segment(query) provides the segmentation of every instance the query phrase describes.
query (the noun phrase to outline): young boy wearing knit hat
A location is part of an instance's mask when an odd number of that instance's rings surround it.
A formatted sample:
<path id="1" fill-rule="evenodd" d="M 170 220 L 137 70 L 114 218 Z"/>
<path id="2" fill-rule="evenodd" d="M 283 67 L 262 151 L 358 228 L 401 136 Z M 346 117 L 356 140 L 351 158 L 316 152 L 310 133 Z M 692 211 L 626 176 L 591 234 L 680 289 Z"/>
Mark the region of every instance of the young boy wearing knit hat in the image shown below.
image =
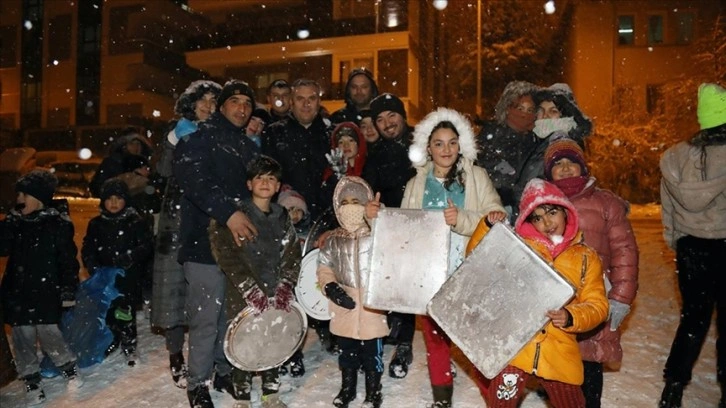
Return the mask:
<path id="1" fill-rule="evenodd" d="M 610 312 L 608 320 L 592 330 L 578 335 L 578 344 L 584 367 L 584 381 L 582 387 L 587 406 L 600 406 L 603 384 L 603 363 L 621 363 L 623 353 L 620 342 L 621 332 L 620 325 L 629 311 L 638 289 L 638 268 L 639 252 L 632 227 L 627 217 L 629 207 L 628 203 L 610 191 L 598 188 L 594 177 L 590 177 L 582 150 L 576 141 L 556 133 L 545 151 L 545 173 L 546 179 L 562 190 L 578 212 L 580 220 L 579 227 L 583 232 L 585 243 L 596 250 L 602 262 L 602 271 L 605 279 Z"/>
<path id="2" fill-rule="evenodd" d="M 20 378 L 25 382 L 27 403 L 31 405 L 41 404 L 46 398 L 42 387 L 37 348 L 38 343 L 68 381 L 69 388 L 79 388 L 83 382 L 78 376 L 76 357 L 65 342 L 58 325 L 61 319 L 62 308 L 74 304 L 78 282 L 79 264 L 76 258 L 77 248 L 73 240 L 74 227 L 67 213 L 62 213 L 50 205 L 58 181 L 51 172 L 34 170 L 17 180 L 15 187 L 17 193 L 16 206 L 0 224 L 0 256 L 9 256 L 0 287 L 0 298 L 3 306 L 5 323 L 12 327 L 11 335 L 16 368 Z"/>
<path id="3" fill-rule="evenodd" d="M 681 319 L 664 370 L 665 385 L 659 404 L 661 408 L 680 407 L 684 387 L 690 382 L 693 367 L 698 358 L 711 322 L 714 306 L 717 314 L 717 379 L 722 391 L 719 407 L 726 407 L 726 313 L 724 267 L 726 259 L 726 90 L 718 84 L 706 83 L 699 86 L 697 113 L 700 131 L 688 141 L 681 142 L 670 148 L 663 154 L 660 164 L 662 175 L 661 190 L 662 218 L 665 240 L 669 247 L 675 250 L 679 288 L 682 299 Z"/>

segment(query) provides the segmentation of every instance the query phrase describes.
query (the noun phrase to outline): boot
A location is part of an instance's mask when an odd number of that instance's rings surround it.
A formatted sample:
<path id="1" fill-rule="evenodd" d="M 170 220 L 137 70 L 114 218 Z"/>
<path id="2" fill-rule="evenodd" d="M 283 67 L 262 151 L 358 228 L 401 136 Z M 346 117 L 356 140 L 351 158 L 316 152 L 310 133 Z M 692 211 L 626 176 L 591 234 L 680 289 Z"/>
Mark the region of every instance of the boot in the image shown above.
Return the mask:
<path id="1" fill-rule="evenodd" d="M 408 367 L 412 362 L 413 358 L 412 349 L 412 343 L 399 343 L 397 346 L 389 366 L 389 377 L 400 379 L 406 377 L 408 372 Z"/>
<path id="2" fill-rule="evenodd" d="M 177 353 L 171 354 L 169 355 L 170 365 L 170 369 L 172 377 L 174 383 L 178 388 L 185 389 L 187 385 L 187 381 L 188 373 L 183 354 L 181 351 Z"/>
<path id="3" fill-rule="evenodd" d="M 214 407 L 207 385 L 200 385 L 196 387 L 187 390 L 187 394 L 190 405 L 191 408 L 214 408 Z"/>
<path id="4" fill-rule="evenodd" d="M 356 398 L 358 369 L 345 368 L 341 370 L 342 376 L 342 385 L 340 391 L 333 401 L 333 405 L 336 407 L 348 408 L 348 404 Z"/>
<path id="5" fill-rule="evenodd" d="M 380 408 L 382 403 L 381 378 L 383 373 L 372 371 L 365 371 L 365 380 L 366 396 L 362 408 Z"/>
<path id="6" fill-rule="evenodd" d="M 659 408 L 680 408 L 681 406 L 683 391 L 685 384 L 682 382 L 677 381 L 667 380 L 660 399 Z"/>
<path id="7" fill-rule="evenodd" d="M 40 373 L 35 373 L 23 377 L 25 385 L 26 391 L 26 401 L 28 406 L 39 405 L 45 402 L 46 397 L 41 384 L 41 378 Z"/>
<path id="8" fill-rule="evenodd" d="M 290 376 L 294 378 L 302 377 L 305 373 L 305 366 L 303 360 L 303 352 L 299 348 L 289 360 L 290 364 Z"/>
<path id="9" fill-rule="evenodd" d="M 59 368 L 63 377 L 67 380 L 67 389 L 77 389 L 81 388 L 84 384 L 83 378 L 79 375 L 77 366 L 75 362 L 72 361 L 65 364 Z"/>
<path id="10" fill-rule="evenodd" d="M 434 385 L 433 387 L 432 385 L 434 402 L 432 406 L 434 408 L 452 408 L 453 385 L 444 385 L 438 386 Z"/>
<path id="11" fill-rule="evenodd" d="M 213 384 L 213 390 L 220 392 L 225 392 L 232 396 L 236 400 L 244 399 L 241 393 L 241 390 L 237 390 L 233 381 L 231 373 L 226 375 L 220 375 L 215 373 Z"/>

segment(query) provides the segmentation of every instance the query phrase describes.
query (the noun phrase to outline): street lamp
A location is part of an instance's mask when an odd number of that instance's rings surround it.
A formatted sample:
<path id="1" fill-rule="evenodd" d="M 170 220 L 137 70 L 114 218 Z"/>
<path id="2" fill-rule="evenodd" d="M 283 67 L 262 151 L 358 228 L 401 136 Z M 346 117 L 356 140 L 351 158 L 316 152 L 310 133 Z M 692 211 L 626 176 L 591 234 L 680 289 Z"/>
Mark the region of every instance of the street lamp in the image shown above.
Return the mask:
<path id="1" fill-rule="evenodd" d="M 477 68 L 476 91 L 476 115 L 481 118 L 482 110 L 482 105 L 481 101 L 482 95 L 482 73 L 481 50 L 481 0 L 478 0 L 477 5 Z"/>

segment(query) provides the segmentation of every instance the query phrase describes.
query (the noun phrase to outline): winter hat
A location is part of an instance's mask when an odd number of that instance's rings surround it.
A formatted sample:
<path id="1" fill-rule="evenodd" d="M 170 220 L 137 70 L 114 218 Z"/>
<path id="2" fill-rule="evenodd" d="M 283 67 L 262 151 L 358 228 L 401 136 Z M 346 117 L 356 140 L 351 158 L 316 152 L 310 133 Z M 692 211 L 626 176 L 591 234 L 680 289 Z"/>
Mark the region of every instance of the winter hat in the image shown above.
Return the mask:
<path id="1" fill-rule="evenodd" d="M 334 142 L 336 146 L 342 136 L 348 136 L 352 138 L 356 143 L 360 143 L 362 136 L 360 130 L 357 125 L 353 122 L 342 122 L 336 126 L 332 133 L 332 142 Z"/>
<path id="2" fill-rule="evenodd" d="M 495 107 L 495 116 L 498 123 L 502 125 L 507 125 L 507 114 L 508 108 L 514 104 L 520 97 L 527 95 L 533 95 L 537 92 L 538 88 L 537 86 L 531 83 L 523 81 L 513 81 L 507 84 L 500 98 Z"/>
<path id="3" fill-rule="evenodd" d="M 282 88 L 291 89 L 290 85 L 286 80 L 282 79 L 279 79 L 275 80 L 268 86 L 267 91 L 268 95 L 271 92 L 272 88 Z"/>
<path id="4" fill-rule="evenodd" d="M 450 109 L 441 107 L 430 113 L 420 122 L 416 126 L 413 132 L 413 141 L 409 149 L 408 156 L 412 163 L 416 167 L 423 167 L 427 162 L 427 148 L 429 140 L 434 128 L 442 122 L 449 122 L 455 127 L 459 137 L 459 147 L 461 155 L 473 162 L 476 160 L 478 152 L 475 135 L 470 123 L 465 116 L 457 111 Z"/>
<path id="5" fill-rule="evenodd" d="M 265 124 L 266 125 L 268 125 L 272 123 L 272 119 L 269 113 L 264 108 L 258 107 L 256 108 L 255 108 L 250 116 L 252 117 L 256 117 L 262 120 Z"/>
<path id="6" fill-rule="evenodd" d="M 306 215 L 308 213 L 308 209 L 304 197 L 296 191 L 292 189 L 289 185 L 286 185 L 281 188 L 278 198 L 277 202 L 286 209 L 295 208 L 301 209 Z"/>
<path id="7" fill-rule="evenodd" d="M 588 176 L 589 172 L 584 157 L 584 153 L 580 146 L 573 140 L 569 138 L 563 133 L 557 132 L 550 137 L 554 138 L 547 147 L 544 154 L 545 172 L 545 176 L 547 180 L 551 180 L 552 176 L 551 171 L 557 161 L 563 158 L 567 158 L 571 161 L 580 165 L 582 176 Z M 557 136 L 565 136 L 563 137 L 555 137 Z"/>
<path id="8" fill-rule="evenodd" d="M 117 178 L 111 178 L 104 182 L 101 188 L 100 197 L 102 209 L 103 207 L 103 202 L 109 198 L 114 195 L 123 199 L 126 201 L 129 201 L 130 197 L 129 189 L 126 183 L 121 180 Z"/>
<path id="9" fill-rule="evenodd" d="M 396 96 L 390 93 L 385 93 L 378 96 L 372 100 L 370 106 L 371 114 L 374 120 L 374 122 L 382 112 L 391 111 L 398 113 L 406 120 L 406 113 L 403 102 Z"/>
<path id="10" fill-rule="evenodd" d="M 48 171 L 42 170 L 33 170 L 21 177 L 16 181 L 15 189 L 18 193 L 22 192 L 35 198 L 46 206 L 51 204 L 53 195 L 58 183 L 57 177 Z"/>
<path id="11" fill-rule="evenodd" d="M 698 95 L 697 115 L 701 130 L 713 128 L 720 126 L 726 123 L 726 90 L 717 84 L 709 83 L 704 83 L 699 86 Z"/>
<path id="12" fill-rule="evenodd" d="M 557 108 L 560 112 L 563 118 L 572 118 L 575 123 L 571 128 L 563 129 L 569 132 L 574 136 L 581 138 L 588 136 L 591 132 L 592 128 L 592 122 L 589 117 L 583 113 L 577 104 L 572 90 L 567 83 L 555 83 L 549 87 L 538 91 L 534 97 L 535 103 L 538 107 L 542 101 L 551 101 Z"/>
<path id="13" fill-rule="evenodd" d="M 197 120 L 195 110 L 195 105 L 198 100 L 202 99 L 205 94 L 212 93 L 217 99 L 222 89 L 221 85 L 215 82 L 207 80 L 198 80 L 191 83 L 184 92 L 180 95 L 175 104 L 175 113 L 191 121 Z"/>
<path id="14" fill-rule="evenodd" d="M 555 258 L 563 251 L 575 237 L 579 229 L 579 218 L 576 210 L 574 206 L 567 198 L 564 193 L 553 184 L 544 180 L 538 178 L 534 178 L 527 183 L 524 189 L 519 206 L 520 213 L 515 223 L 515 230 L 517 234 L 524 238 L 534 239 L 544 244 Z M 543 204 L 553 204 L 561 206 L 567 209 L 567 220 L 562 242 L 552 242 L 549 238 L 544 236 L 530 223 L 526 221 L 527 217 L 539 206 Z"/>
<path id="15" fill-rule="evenodd" d="M 373 193 L 371 188 L 364 179 L 356 176 L 344 176 L 338 183 L 335 188 L 333 198 L 333 203 L 336 213 L 342 199 L 351 196 L 358 199 L 360 204 L 364 205 L 369 201 L 373 199 Z"/>
<path id="16" fill-rule="evenodd" d="M 251 102 L 254 107 L 255 105 L 255 93 L 246 82 L 241 81 L 232 79 L 226 82 L 219 95 L 217 99 L 217 105 L 222 106 L 226 101 L 226 100 L 235 95 L 245 95 L 249 97 Z"/>
<path id="17" fill-rule="evenodd" d="M 357 125 L 360 126 L 360 122 L 365 118 L 370 118 L 375 120 L 371 110 L 369 109 L 364 109 L 360 111 L 359 111 L 357 115 L 356 116 Z"/>

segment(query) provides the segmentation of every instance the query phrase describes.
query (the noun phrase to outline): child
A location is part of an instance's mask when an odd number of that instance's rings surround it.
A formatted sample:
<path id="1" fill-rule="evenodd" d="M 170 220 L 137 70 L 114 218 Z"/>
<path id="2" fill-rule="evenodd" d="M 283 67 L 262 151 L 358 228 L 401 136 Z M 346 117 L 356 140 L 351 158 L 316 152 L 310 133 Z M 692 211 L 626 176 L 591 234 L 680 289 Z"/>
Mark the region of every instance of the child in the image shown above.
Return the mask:
<path id="1" fill-rule="evenodd" d="M 304 197 L 294 190 L 288 185 L 282 185 L 278 196 L 277 203 L 286 209 L 296 230 L 298 238 L 302 244 L 303 243 L 309 231 L 311 221 L 309 212 Z"/>
<path id="2" fill-rule="evenodd" d="M 33 405 L 42 403 L 46 398 L 41 384 L 40 365 L 37 356 L 36 342 L 41 348 L 52 360 L 67 380 L 69 387 L 80 387 L 82 382 L 78 375 L 75 357 L 64 340 L 58 326 L 63 306 L 74 301 L 78 282 L 79 263 L 76 258 L 77 249 L 73 239 L 74 227 L 67 214 L 50 207 L 58 180 L 50 172 L 33 170 L 18 180 L 15 187 L 17 193 L 16 206 L 0 224 L 0 256 L 9 256 L 0 291 L 6 323 L 12 326 L 12 339 L 17 372 L 25 382 L 28 404 Z"/>
<path id="3" fill-rule="evenodd" d="M 385 312 L 366 308 L 360 303 L 365 290 L 368 264 L 365 260 L 371 249 L 372 242 L 370 228 L 365 219 L 365 204 L 373 198 L 370 186 L 361 177 L 345 176 L 338 183 L 333 194 L 333 204 L 336 216 L 341 226 L 329 234 L 318 256 L 318 282 L 324 293 L 330 300 L 329 310 L 331 315 L 330 328 L 331 333 L 337 336 L 341 352 L 338 363 L 342 373 L 342 385 L 340 391 L 332 402 L 337 407 L 346 407 L 356 396 L 358 370 L 362 367 L 365 374 L 365 382 L 366 394 L 364 406 L 378 408 L 382 404 L 381 379 L 383 368 L 383 338 L 388 335 L 389 331 Z"/>
<path id="4" fill-rule="evenodd" d="M 503 221 L 507 216 L 496 191 L 485 170 L 472 164 L 478 154 L 474 133 L 466 117 L 451 109 L 440 108 L 425 117 L 415 128 L 413 143 L 408 154 L 418 174 L 407 183 L 401 208 L 440 209 L 447 225 L 451 227 L 451 244 L 449 250 L 449 275 L 457 268 L 463 260 L 467 242 L 480 219 L 486 215 L 492 222 Z M 428 368 L 436 407 L 451 407 L 453 392 L 453 375 L 451 369 L 451 341 L 430 317 L 422 315 L 424 338 L 427 349 Z M 372 218 L 376 216 L 377 212 L 368 215 Z M 401 363 L 411 363 L 409 358 Z"/>
<path id="5" fill-rule="evenodd" d="M 583 366 L 575 334 L 593 329 L 606 319 L 608 314 L 608 303 L 605 293 L 599 256 L 594 250 L 584 244 L 582 233 L 578 227 L 578 215 L 574 207 L 560 190 L 553 185 L 541 179 L 534 179 L 527 183 L 520 202 L 520 214 L 515 223 L 515 231 L 524 240 L 576 288 L 575 297 L 563 308 L 546 312 L 551 320 L 491 382 L 486 398 L 488 408 L 516 407 L 523 396 L 523 390 L 528 379 L 533 375 L 547 392 L 551 405 L 556 408 L 570 407 L 579 408 L 586 406 L 581 386 L 583 379 Z M 489 228 L 483 218 L 472 237 L 466 250 L 470 251 L 475 247 Z"/>
<path id="6" fill-rule="evenodd" d="M 151 230 L 136 210 L 127 204 L 129 193 L 127 185 L 117 178 L 106 180 L 101 188 L 100 200 L 101 214 L 90 220 L 81 250 L 82 259 L 89 273 L 93 275 L 95 269 L 99 267 L 116 267 L 124 269 L 125 275 L 116 277 L 115 286 L 121 295 L 111 303 L 106 319 L 107 324 L 114 336 L 114 340 L 107 350 L 107 355 L 114 351 L 120 345 L 129 366 L 134 366 L 136 362 L 136 309 L 141 297 L 141 279 L 153 250 Z"/>
<path id="7" fill-rule="evenodd" d="M 610 315 L 608 320 L 594 329 L 578 335 L 578 343 L 584 366 L 584 382 L 582 386 L 588 408 L 600 407 L 603 383 L 603 362 L 619 363 L 622 359 L 622 352 L 619 326 L 629 311 L 638 289 L 638 248 L 632 228 L 627 218 L 628 204 L 614 193 L 597 187 L 595 178 L 590 177 L 582 150 L 576 141 L 565 137 L 551 141 L 545 152 L 545 176 L 566 195 L 578 212 L 580 225 L 586 244 L 595 249 L 600 257 L 605 280 L 609 304 Z"/>
<path id="8" fill-rule="evenodd" d="M 240 202 L 240 208 L 250 219 L 259 233 L 253 241 L 245 241 L 240 248 L 234 242 L 229 229 L 213 220 L 210 225 L 209 233 L 212 252 L 220 267 L 227 277 L 226 296 L 225 302 L 228 320 L 233 319 L 240 311 L 249 306 L 257 315 L 271 307 L 289 311 L 294 299 L 293 288 L 300 270 L 301 248 L 296 238 L 295 230 L 285 208 L 271 201 L 273 196 L 280 190 L 282 170 L 280 164 L 270 157 L 261 155 L 249 163 L 247 170 L 247 186 L 252 194 L 252 199 Z M 235 408 L 251 407 L 251 390 L 253 373 L 233 369 L 232 384 L 218 384 L 215 377 L 215 388 L 225 388 L 237 401 Z M 279 399 L 279 371 L 277 367 L 260 372 L 262 379 L 262 408 L 283 408 L 287 405 Z"/>

